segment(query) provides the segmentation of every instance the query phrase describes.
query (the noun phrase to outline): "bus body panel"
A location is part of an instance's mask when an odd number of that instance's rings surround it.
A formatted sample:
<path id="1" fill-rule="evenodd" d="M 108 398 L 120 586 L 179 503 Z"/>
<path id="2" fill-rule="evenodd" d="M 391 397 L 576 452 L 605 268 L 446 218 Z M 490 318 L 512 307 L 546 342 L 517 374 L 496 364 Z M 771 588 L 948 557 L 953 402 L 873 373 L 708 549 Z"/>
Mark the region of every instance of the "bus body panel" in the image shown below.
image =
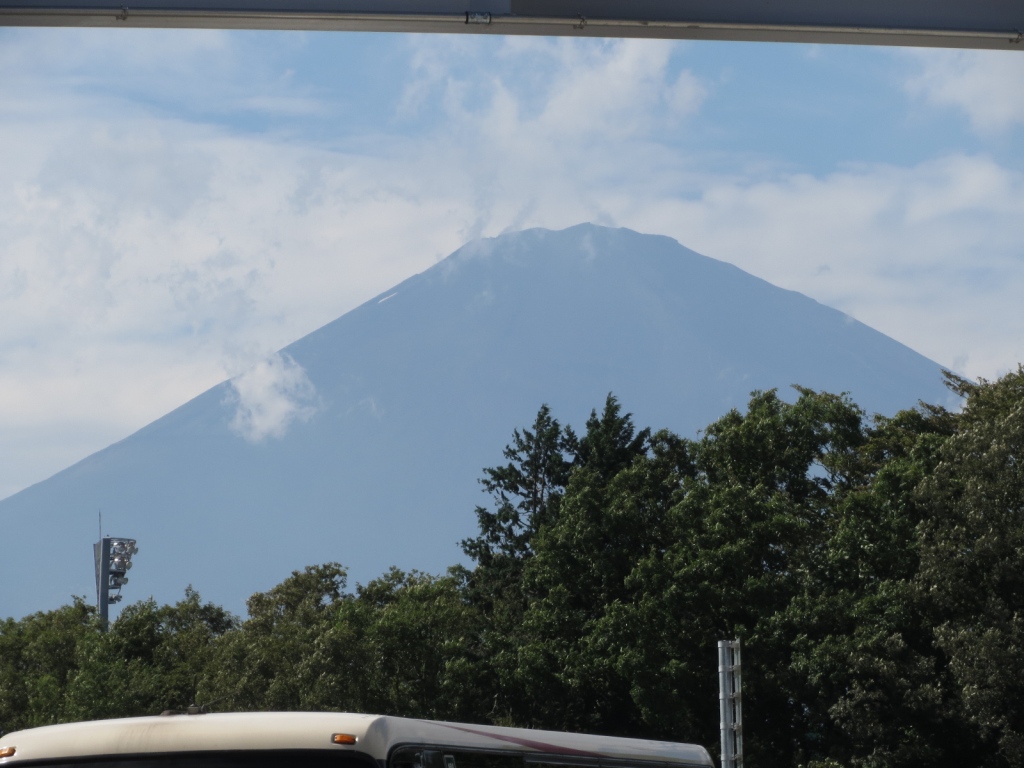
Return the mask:
<path id="1" fill-rule="evenodd" d="M 12 733 L 0 738 L 0 747 L 14 747 L 14 755 L 0 759 L 0 767 L 9 768 L 28 761 L 59 762 L 85 758 L 209 752 L 305 750 L 352 751 L 370 756 L 382 766 L 396 747 L 417 746 L 473 752 L 500 752 L 580 760 L 597 768 L 606 761 L 689 766 L 714 766 L 706 750 L 696 745 L 634 739 L 346 713 L 228 713 L 145 717 L 46 726 Z M 330 740 L 338 732 L 356 737 L 355 745 L 337 745 Z"/>

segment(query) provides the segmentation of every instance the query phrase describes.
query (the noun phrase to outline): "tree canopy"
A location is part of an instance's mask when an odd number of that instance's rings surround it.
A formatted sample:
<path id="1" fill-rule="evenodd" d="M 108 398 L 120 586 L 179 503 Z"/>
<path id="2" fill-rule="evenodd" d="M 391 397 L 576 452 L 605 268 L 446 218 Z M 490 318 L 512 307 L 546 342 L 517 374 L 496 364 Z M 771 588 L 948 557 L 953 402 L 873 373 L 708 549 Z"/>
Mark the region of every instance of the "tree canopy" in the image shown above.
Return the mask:
<path id="1" fill-rule="evenodd" d="M 717 746 L 716 640 L 743 640 L 746 762 L 749 768 L 863 766 L 1024 766 L 1024 368 L 989 383 L 947 376 L 949 386 L 965 400 L 959 412 L 924 404 L 889 417 L 869 416 L 847 397 L 798 387 L 789 399 L 774 391 L 753 393 L 745 411 L 731 410 L 693 439 L 638 426 L 612 394 L 576 434 L 542 405 L 532 425 L 514 430 L 501 466 L 484 469 L 481 484 L 491 502 L 476 508 L 477 534 L 461 542 L 469 562 L 438 575 L 392 570 L 350 591 L 344 566 L 334 563 L 310 566 L 248 601 L 248 618 L 234 617 L 190 590 L 172 607 L 145 601 L 128 606 L 104 634 L 93 608 L 80 598 L 60 609 L 0 623 L 0 732 L 66 720 L 145 714 L 196 703 L 217 710 L 347 710 L 690 741 Z"/>

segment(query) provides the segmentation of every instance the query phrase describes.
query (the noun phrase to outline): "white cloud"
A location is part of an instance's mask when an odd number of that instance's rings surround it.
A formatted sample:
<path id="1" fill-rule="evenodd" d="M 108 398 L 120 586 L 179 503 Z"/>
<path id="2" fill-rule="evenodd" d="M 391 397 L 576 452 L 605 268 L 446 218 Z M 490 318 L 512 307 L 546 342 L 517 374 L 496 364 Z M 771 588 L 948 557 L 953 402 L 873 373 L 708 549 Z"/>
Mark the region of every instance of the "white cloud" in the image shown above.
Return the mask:
<path id="1" fill-rule="evenodd" d="M 316 390 L 303 368 L 286 354 L 274 354 L 262 360 L 245 373 L 231 380 L 233 395 L 232 400 L 236 408 L 230 427 L 235 432 L 250 442 L 263 442 L 267 437 L 282 438 L 294 421 L 308 421 L 316 412 L 315 400 Z"/>
<path id="2" fill-rule="evenodd" d="M 0 122 L 0 244 L 0 453 L 6 457 L 0 472 L 0 494 L 6 496 L 123 437 L 227 377 L 238 354 L 280 348 L 454 250 L 462 241 L 450 220 L 450 200 L 405 182 L 400 161 L 370 156 L 348 156 L 271 137 L 248 137 L 220 128 L 164 117 L 79 108 L 77 101 L 62 114 L 30 114 Z M 54 441 L 60 424 L 76 437 Z M 51 445 L 49 452 L 36 449 L 26 435 Z"/>
<path id="3" fill-rule="evenodd" d="M 695 112 L 704 91 L 692 74 L 685 72 L 673 83 L 668 82 L 668 67 L 672 45 L 664 41 L 617 41 L 598 46 L 579 46 L 563 40 L 551 44 L 552 84 L 544 108 L 537 119 L 538 129 L 578 138 L 597 135 L 606 140 L 619 140 L 648 132 L 655 124 L 659 108 L 666 100 L 675 115 Z"/>
<path id="4" fill-rule="evenodd" d="M 843 309 L 944 363 L 990 378 L 1024 358 L 1019 222 L 1024 219 L 1024 179 L 984 154 L 951 155 L 909 165 L 871 164 L 812 174 L 791 173 L 764 159 L 731 160 L 726 171 L 674 143 L 716 98 L 716 87 L 679 63 L 685 47 L 654 41 L 416 38 L 388 50 L 413 48 L 413 87 L 392 97 L 396 123 L 424 121 L 436 128 L 318 142 L 284 131 L 243 130 L 190 117 L 175 106 L 193 96 L 204 109 L 258 109 L 320 120 L 336 108 L 255 56 L 258 39 L 242 35 L 127 34 L 109 55 L 85 32 L 23 37 L 0 32 L 0 310 L 0 454 L 13 457 L 0 468 L 0 496 L 36 481 L 142 426 L 237 371 L 233 362 L 286 344 L 437 261 L 473 237 L 531 226 L 563 227 L 588 220 L 674 236 L 686 245 Z M 237 426 L 254 439 L 271 436 L 315 405 L 286 361 L 276 361 L 237 381 L 254 392 Z M 96 63 L 115 62 L 134 83 L 127 92 L 102 89 Z M 137 95 L 173 80 L 156 107 Z"/>
<path id="5" fill-rule="evenodd" d="M 712 179 L 698 196 L 645 200 L 627 196 L 628 202 L 614 216 L 638 229 L 668 233 L 696 250 L 737 265 L 780 286 L 799 291 L 846 312 L 940 362 L 972 375 L 996 376 L 1024 358 L 1024 317 L 1017 297 L 1024 294 L 1024 263 L 1014 221 L 1024 220 L 1024 174 L 1000 167 L 985 156 L 952 156 L 907 167 L 876 165 L 854 167 L 819 177 L 800 174 L 776 174 L 757 180 Z"/>
<path id="6" fill-rule="evenodd" d="M 691 71 L 683 70 L 671 86 L 665 92 L 664 99 L 671 112 L 678 117 L 687 117 L 697 112 L 707 95 L 707 89 Z"/>
<path id="7" fill-rule="evenodd" d="M 607 142 L 645 135 L 683 117 L 695 115 L 707 95 L 707 87 L 689 70 L 676 71 L 672 56 L 680 50 L 679 44 L 657 40 L 580 40 L 513 37 L 502 39 L 486 71 L 460 71 L 467 61 L 478 61 L 485 55 L 480 42 L 444 38 L 419 38 L 413 60 L 414 76 L 403 93 L 400 113 L 408 117 L 418 116 L 432 91 L 438 91 L 449 120 L 486 119 L 486 129 L 503 138 L 529 125 L 532 132 L 577 141 L 598 137 Z"/>
<path id="8" fill-rule="evenodd" d="M 917 63 L 919 70 L 906 81 L 907 91 L 936 106 L 954 108 L 963 112 L 975 130 L 981 133 L 1003 132 L 1014 126 L 1024 125 L 1024 57 L 1014 51 L 982 51 L 929 50 L 908 52 Z"/>

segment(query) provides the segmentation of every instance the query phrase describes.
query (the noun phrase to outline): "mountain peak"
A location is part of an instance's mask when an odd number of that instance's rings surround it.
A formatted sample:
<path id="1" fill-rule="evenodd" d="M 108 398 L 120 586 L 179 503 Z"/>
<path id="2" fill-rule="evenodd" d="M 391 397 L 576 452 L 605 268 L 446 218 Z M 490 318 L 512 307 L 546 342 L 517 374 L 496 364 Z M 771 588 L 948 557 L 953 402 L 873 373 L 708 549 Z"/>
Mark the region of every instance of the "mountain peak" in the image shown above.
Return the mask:
<path id="1" fill-rule="evenodd" d="M 850 394 L 864 409 L 886 413 L 945 397 L 938 365 L 841 313 L 685 248 L 670 238 L 582 223 L 564 230 L 531 229 L 470 242 L 445 259 L 301 339 L 242 377 L 224 382 L 115 445 L 0 503 L 0 522 L 14 539 L 47 538 L 48 550 L 9 553 L 0 564 L 0 578 L 11 584 L 30 569 L 38 578 L 2 606 L 11 616 L 54 606 L 94 589 L 89 555 L 98 507 L 120 534 L 139 539 L 141 552 L 126 599 L 178 600 L 187 584 L 231 610 L 241 611 L 248 594 L 280 582 L 291 571 L 316 562 L 341 561 L 359 582 L 375 577 L 391 565 L 437 572 L 461 559 L 457 542 L 473 534 L 481 468 L 498 464 L 513 429 L 529 424 L 543 403 L 564 423 L 580 424 L 613 391 L 640 426 L 666 427 L 688 438 L 731 408 L 743 407 L 751 390 L 802 386 Z"/>

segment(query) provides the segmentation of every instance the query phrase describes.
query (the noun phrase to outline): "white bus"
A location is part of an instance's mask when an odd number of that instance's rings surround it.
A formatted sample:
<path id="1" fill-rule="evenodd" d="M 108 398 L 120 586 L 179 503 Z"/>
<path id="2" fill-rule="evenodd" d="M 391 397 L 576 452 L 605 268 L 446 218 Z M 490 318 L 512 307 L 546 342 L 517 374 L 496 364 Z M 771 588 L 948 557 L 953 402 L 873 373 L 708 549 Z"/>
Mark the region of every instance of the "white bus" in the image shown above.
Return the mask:
<path id="1" fill-rule="evenodd" d="M 705 748 L 687 744 L 344 713 L 228 713 L 224 714 L 180 714 L 55 725 L 14 732 L 0 738 L 0 768 L 277 768 L 672 768 L 715 767 Z"/>

